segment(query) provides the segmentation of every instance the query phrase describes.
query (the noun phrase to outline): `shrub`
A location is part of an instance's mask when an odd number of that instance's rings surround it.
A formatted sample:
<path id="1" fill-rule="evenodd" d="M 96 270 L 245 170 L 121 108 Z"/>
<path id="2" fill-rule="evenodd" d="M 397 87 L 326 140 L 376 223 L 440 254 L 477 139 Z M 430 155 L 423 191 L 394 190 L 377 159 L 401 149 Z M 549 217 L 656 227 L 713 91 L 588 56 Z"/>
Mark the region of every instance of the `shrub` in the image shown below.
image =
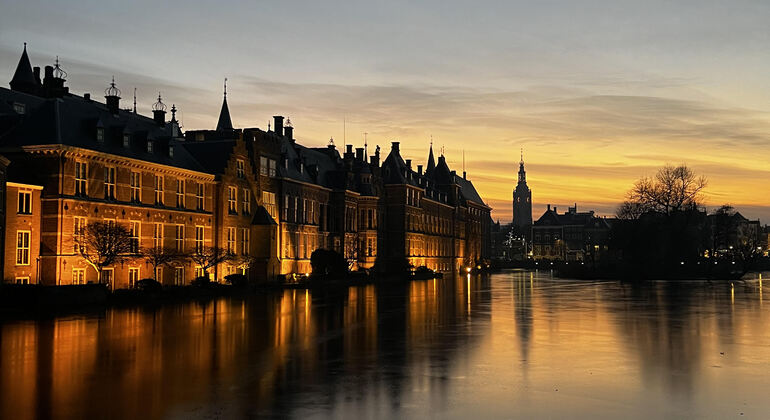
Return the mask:
<path id="1" fill-rule="evenodd" d="M 148 279 L 143 279 L 138 281 L 135 286 L 137 290 L 148 292 L 156 292 L 162 290 L 162 286 L 157 280 L 150 278 L 146 278 Z"/>
<path id="2" fill-rule="evenodd" d="M 210 278 L 206 276 L 200 276 L 191 281 L 191 285 L 195 286 L 202 287 L 206 286 L 210 284 Z"/>
<path id="3" fill-rule="evenodd" d="M 311 255 L 310 259 L 313 276 L 321 276 L 326 275 L 334 277 L 338 277 L 346 275 L 348 270 L 348 264 L 344 257 L 336 251 L 323 249 L 316 249 Z"/>
<path id="4" fill-rule="evenodd" d="M 248 284 L 248 280 L 246 276 L 242 274 L 231 274 L 224 277 L 227 283 L 235 287 L 244 287 Z"/>

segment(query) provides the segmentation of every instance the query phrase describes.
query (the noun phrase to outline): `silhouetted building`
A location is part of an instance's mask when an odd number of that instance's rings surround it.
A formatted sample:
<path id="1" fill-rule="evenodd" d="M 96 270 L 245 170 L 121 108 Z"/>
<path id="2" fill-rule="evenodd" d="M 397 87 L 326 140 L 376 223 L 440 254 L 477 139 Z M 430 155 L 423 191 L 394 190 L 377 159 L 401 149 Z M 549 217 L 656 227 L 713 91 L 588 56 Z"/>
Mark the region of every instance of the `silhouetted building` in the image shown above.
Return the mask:
<path id="1" fill-rule="evenodd" d="M 533 249 L 533 259 L 538 260 L 592 261 L 600 259 L 608 250 L 608 237 L 610 226 L 607 220 L 596 216 L 593 211 L 583 212 L 577 212 L 577 204 L 573 207 L 569 207 L 566 213 L 558 214 L 556 206 L 552 209 L 549 203 L 545 213 L 532 225 Z"/>
<path id="2" fill-rule="evenodd" d="M 513 192 L 513 220 L 514 234 L 528 237 L 531 231 L 532 221 L 532 200 L 531 191 L 528 186 L 526 180 L 526 172 L 524 168 L 523 153 L 519 164 L 518 179 L 517 185 Z"/>
<path id="3" fill-rule="evenodd" d="M 309 148 L 296 143 L 291 122 L 275 115 L 272 130 L 233 128 L 225 91 L 216 129 L 181 132 L 175 117 L 176 107 L 172 105 L 170 121 L 160 96 L 152 108 L 153 118 L 120 108 L 120 91 L 113 79 L 105 91 L 105 104 L 93 100 L 89 94 L 73 95 L 64 85 L 66 74 L 58 64 L 46 67 L 44 80 L 32 69 L 25 48 L 9 89 L 0 88 L 0 150 L 11 161 L 8 167 L 9 193 L 2 201 L 11 209 L 3 220 L 7 226 L 4 280 L 57 285 L 104 281 L 119 287 L 132 287 L 138 279 L 154 277 L 152 266 L 138 258 L 106 269 L 101 280 L 79 254 L 75 244 L 89 222 L 105 221 L 123 224 L 129 229 L 135 249 L 163 247 L 182 254 L 210 246 L 222 248 L 239 257 L 213 268 L 208 274 L 221 281 L 226 274 L 242 273 L 254 281 L 271 281 L 278 276 L 309 273 L 311 252 L 321 248 L 339 251 L 353 269 L 388 268 L 399 262 L 451 272 L 489 258 L 490 210 L 465 174 L 458 176 L 440 155 L 436 165 L 431 147 L 426 171 L 412 169 L 411 161 L 401 159 L 397 141 L 381 164 L 379 147 L 368 157 L 366 145 L 353 151 L 352 144 L 340 155 L 332 141 L 327 147 Z M 187 284 L 204 272 L 190 261 L 161 266 L 156 275 L 163 284 Z"/>
<path id="4" fill-rule="evenodd" d="M 745 217 L 739 212 L 719 212 L 707 215 L 707 221 L 709 229 L 711 233 L 709 254 L 712 256 L 729 255 L 735 253 L 740 253 L 745 255 L 757 251 L 762 251 L 762 234 L 763 230 L 759 220 L 750 220 Z"/>

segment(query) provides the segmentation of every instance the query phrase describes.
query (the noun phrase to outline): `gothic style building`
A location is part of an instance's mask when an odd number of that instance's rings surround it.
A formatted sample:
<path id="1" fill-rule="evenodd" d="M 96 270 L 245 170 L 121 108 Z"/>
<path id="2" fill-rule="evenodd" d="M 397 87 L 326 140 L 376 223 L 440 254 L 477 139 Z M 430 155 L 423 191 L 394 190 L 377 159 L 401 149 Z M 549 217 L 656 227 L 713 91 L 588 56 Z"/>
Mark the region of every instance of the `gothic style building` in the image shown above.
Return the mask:
<path id="1" fill-rule="evenodd" d="M 46 66 L 42 80 L 39 68 L 32 68 L 25 48 L 8 90 L 0 87 L 0 153 L 9 159 L 1 158 L 2 182 L 5 230 L 3 279 L 7 282 L 61 285 L 103 281 L 118 287 L 131 287 L 137 280 L 155 276 L 164 284 L 188 284 L 203 272 L 190 261 L 159 266 L 157 272 L 140 258 L 106 268 L 100 280 L 79 254 L 74 242 L 87 224 L 102 220 L 122 224 L 131 232 L 135 251 L 161 247 L 184 253 L 204 247 L 217 247 L 239 256 L 239 260 L 215 266 L 210 274 L 220 282 L 228 273 L 243 273 L 253 281 L 272 281 L 282 276 L 311 272 L 310 257 L 314 249 L 332 249 L 343 255 L 353 269 L 383 269 L 403 265 L 453 272 L 488 258 L 489 209 L 468 179 L 450 170 L 443 155 L 436 164 L 431 147 L 425 172 L 401 157 L 397 141 L 381 164 L 379 146 L 368 156 L 368 145 L 354 150 L 351 144 L 341 154 L 331 141 L 327 147 L 307 147 L 296 143 L 292 124 L 275 115 L 272 130 L 233 128 L 225 91 L 216 129 L 181 132 L 172 105 L 170 121 L 166 117 L 166 106 L 159 95 L 150 118 L 120 106 L 120 92 L 113 80 L 105 92 L 105 102 L 70 93 L 65 84 L 66 73 L 58 66 Z"/>
<path id="2" fill-rule="evenodd" d="M 526 178 L 526 172 L 524 168 L 523 153 L 519 164 L 518 179 L 518 183 L 513 192 L 513 219 L 512 223 L 516 234 L 529 237 L 531 233 L 532 219 L 532 200 L 531 191 L 527 185 Z"/>

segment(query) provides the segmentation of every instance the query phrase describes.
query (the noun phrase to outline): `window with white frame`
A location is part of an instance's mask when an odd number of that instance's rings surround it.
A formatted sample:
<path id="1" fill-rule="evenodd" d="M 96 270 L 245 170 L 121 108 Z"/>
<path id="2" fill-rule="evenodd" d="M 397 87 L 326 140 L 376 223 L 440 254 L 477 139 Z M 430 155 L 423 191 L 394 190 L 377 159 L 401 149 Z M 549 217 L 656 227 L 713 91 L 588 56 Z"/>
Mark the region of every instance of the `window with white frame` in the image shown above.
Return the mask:
<path id="1" fill-rule="evenodd" d="M 238 213 L 237 212 L 237 188 L 233 186 L 229 186 L 231 187 L 228 187 L 228 209 L 229 213 L 234 214 Z"/>
<path id="2" fill-rule="evenodd" d="M 153 226 L 153 245 L 155 248 L 159 248 L 163 246 L 163 224 L 161 223 L 154 223 Z"/>
<path id="3" fill-rule="evenodd" d="M 250 214 L 251 192 L 248 188 L 244 188 L 242 192 L 242 212 L 247 215 Z"/>
<path id="4" fill-rule="evenodd" d="M 132 171 L 130 174 L 130 198 L 132 202 L 141 202 L 141 172 Z"/>
<path id="5" fill-rule="evenodd" d="M 203 210 L 204 208 L 204 184 L 202 183 L 197 183 L 196 188 L 196 206 L 197 210 Z"/>
<path id="6" fill-rule="evenodd" d="M 232 227 L 228 227 L 227 229 L 226 227 L 226 249 L 228 253 L 235 253 L 235 249 L 236 239 L 235 237 L 236 233 L 236 228 Z"/>
<path id="7" fill-rule="evenodd" d="M 185 208 L 185 183 L 183 179 L 177 179 L 176 184 L 176 206 L 179 208 Z"/>
<path id="8" fill-rule="evenodd" d="M 185 225 L 181 224 L 177 224 L 175 228 L 175 248 L 177 252 L 182 252 L 184 251 Z"/>
<path id="9" fill-rule="evenodd" d="M 195 249 L 200 252 L 204 247 L 204 235 L 205 235 L 203 226 L 196 226 L 195 229 Z M 197 274 L 196 277 L 198 277 Z"/>
<path id="10" fill-rule="evenodd" d="M 276 173 L 277 163 L 275 159 L 268 159 L 268 176 L 271 177 L 275 177 Z"/>
<path id="11" fill-rule="evenodd" d="M 78 161 L 75 161 L 75 195 L 82 196 L 87 195 L 87 163 Z"/>
<path id="12" fill-rule="evenodd" d="M 22 214 L 32 214 L 32 190 L 23 189 L 18 191 L 17 213 Z"/>
<path id="13" fill-rule="evenodd" d="M 284 198 L 283 217 L 284 221 L 288 221 L 289 209 L 289 205 L 290 197 L 287 195 L 285 195 Z"/>
<path id="14" fill-rule="evenodd" d="M 278 217 L 277 218 L 276 196 L 274 192 L 262 191 L 262 197 L 263 205 L 272 218 L 277 221 Z"/>
<path id="15" fill-rule="evenodd" d="M 83 268 L 73 268 L 72 280 L 72 284 L 77 285 L 81 285 L 86 284 L 85 269 Z"/>
<path id="16" fill-rule="evenodd" d="M 31 231 L 17 231 L 16 261 L 16 265 L 30 265 L 30 245 Z"/>
<path id="17" fill-rule="evenodd" d="M 129 223 L 130 245 L 132 254 L 138 254 L 140 245 L 140 221 L 130 221 Z"/>
<path id="18" fill-rule="evenodd" d="M 115 182 L 116 172 L 116 167 L 104 167 L 104 195 L 105 199 L 115 199 L 115 190 L 116 186 Z"/>
<path id="19" fill-rule="evenodd" d="M 155 204 L 159 205 L 163 205 L 164 201 L 163 186 L 163 175 L 155 175 Z"/>
<path id="20" fill-rule="evenodd" d="M 241 254 L 244 255 L 249 255 L 250 243 L 250 232 L 248 228 L 241 228 Z"/>
<path id="21" fill-rule="evenodd" d="M 75 216 L 73 219 L 73 232 L 74 252 L 78 253 L 79 248 L 82 244 L 84 236 L 86 223 L 86 218 L 82 217 Z"/>
<path id="22" fill-rule="evenodd" d="M 140 280 L 140 268 L 138 267 L 129 267 L 128 272 L 128 287 L 130 288 L 134 288 L 139 280 Z"/>

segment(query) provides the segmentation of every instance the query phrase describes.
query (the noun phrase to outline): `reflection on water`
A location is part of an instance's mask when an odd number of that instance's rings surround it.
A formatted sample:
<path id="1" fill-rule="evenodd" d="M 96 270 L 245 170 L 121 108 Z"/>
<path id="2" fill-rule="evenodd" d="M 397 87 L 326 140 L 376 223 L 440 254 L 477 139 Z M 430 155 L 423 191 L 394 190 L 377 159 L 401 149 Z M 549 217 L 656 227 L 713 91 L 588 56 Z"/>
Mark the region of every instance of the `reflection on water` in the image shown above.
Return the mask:
<path id="1" fill-rule="evenodd" d="M 508 272 L 485 277 L 463 277 L 385 286 L 370 285 L 329 292 L 294 290 L 243 299 L 222 299 L 152 308 L 114 309 L 102 313 L 31 321 L 6 321 L 0 324 L 0 418 L 236 418 L 262 416 L 378 417 L 521 418 L 551 417 L 620 418 L 679 417 L 766 417 L 770 404 L 764 394 L 770 384 L 770 316 L 763 304 L 761 283 L 656 283 L 645 285 L 559 280 L 542 273 Z"/>

